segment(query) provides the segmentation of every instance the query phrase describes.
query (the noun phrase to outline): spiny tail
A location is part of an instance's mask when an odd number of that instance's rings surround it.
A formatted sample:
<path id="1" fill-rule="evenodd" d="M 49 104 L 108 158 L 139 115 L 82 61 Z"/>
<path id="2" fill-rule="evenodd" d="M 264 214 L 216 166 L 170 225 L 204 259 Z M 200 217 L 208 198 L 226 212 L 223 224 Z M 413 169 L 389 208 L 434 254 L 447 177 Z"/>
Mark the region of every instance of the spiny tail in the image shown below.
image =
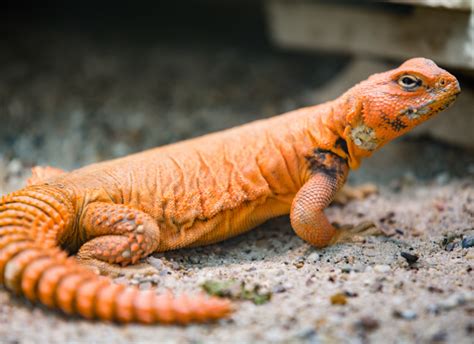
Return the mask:
<path id="1" fill-rule="evenodd" d="M 115 284 L 108 278 L 99 276 L 79 264 L 58 247 L 59 238 L 68 237 L 64 231 L 70 230 L 75 217 L 71 201 L 59 190 L 43 187 L 33 186 L 5 196 L 0 199 L 0 285 L 5 287 L 16 295 L 22 295 L 34 302 L 39 302 L 51 308 L 58 308 L 68 314 L 78 314 L 89 319 L 97 319 L 127 323 L 131 322 L 150 323 L 160 322 L 165 323 L 178 323 L 201 322 L 225 317 L 231 310 L 230 303 L 226 300 L 201 296 L 190 298 L 185 295 L 174 297 L 170 294 L 158 295 L 151 291 L 141 291 L 136 288 Z"/>

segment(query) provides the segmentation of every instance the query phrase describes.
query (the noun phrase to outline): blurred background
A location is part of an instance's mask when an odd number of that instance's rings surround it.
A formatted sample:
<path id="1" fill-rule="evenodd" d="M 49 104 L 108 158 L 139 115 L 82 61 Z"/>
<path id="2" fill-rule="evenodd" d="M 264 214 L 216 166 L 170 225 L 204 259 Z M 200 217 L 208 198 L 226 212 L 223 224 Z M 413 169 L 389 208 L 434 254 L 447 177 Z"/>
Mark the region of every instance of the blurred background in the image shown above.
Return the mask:
<path id="1" fill-rule="evenodd" d="M 453 176 L 471 176 L 474 172 L 474 115 L 474 71 L 473 24 L 470 1 L 419 0 L 415 1 L 291 1 L 275 0 L 259 1 L 237 0 L 230 1 L 195 0 L 191 1 L 97 2 L 2 2 L 0 13 L 0 191 L 8 191 L 19 186 L 31 166 L 38 164 L 71 169 L 93 162 L 116 157 L 282 113 L 296 108 L 330 100 L 370 74 L 391 68 L 414 56 L 429 57 L 455 74 L 460 80 L 463 92 L 457 103 L 418 131 L 415 138 L 404 138 L 367 163 L 362 170 L 352 176 L 352 180 L 387 180 L 403 175 L 425 178 L 449 178 Z"/>

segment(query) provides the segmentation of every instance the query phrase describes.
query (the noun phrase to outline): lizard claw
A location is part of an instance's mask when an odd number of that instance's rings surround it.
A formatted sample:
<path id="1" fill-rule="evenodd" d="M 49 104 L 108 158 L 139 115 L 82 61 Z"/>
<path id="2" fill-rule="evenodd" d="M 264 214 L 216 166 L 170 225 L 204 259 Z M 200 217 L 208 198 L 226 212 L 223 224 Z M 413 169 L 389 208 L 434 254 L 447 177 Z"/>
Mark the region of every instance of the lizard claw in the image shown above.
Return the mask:
<path id="1" fill-rule="evenodd" d="M 361 184 L 363 185 L 354 186 L 344 185 L 342 189 L 338 192 L 336 194 L 333 202 L 342 205 L 348 204 L 347 203 L 352 200 L 360 200 L 365 198 L 373 194 L 378 193 L 378 189 L 376 185 L 371 183 Z"/>
<path id="2" fill-rule="evenodd" d="M 333 239 L 332 243 L 349 242 L 355 242 L 360 241 L 363 237 L 368 236 L 374 236 L 387 235 L 371 221 L 367 221 L 359 224 L 355 226 L 350 225 L 342 226 L 336 229 L 336 234 Z"/>

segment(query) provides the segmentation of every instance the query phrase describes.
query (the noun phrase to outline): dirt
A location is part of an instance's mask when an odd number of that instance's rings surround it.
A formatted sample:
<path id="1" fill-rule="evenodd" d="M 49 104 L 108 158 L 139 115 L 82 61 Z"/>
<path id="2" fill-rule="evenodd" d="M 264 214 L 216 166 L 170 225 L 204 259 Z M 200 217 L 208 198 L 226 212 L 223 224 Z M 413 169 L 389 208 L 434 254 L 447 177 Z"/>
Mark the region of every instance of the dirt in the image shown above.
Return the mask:
<path id="1" fill-rule="evenodd" d="M 367 237 L 358 242 L 317 250 L 301 240 L 292 232 L 288 219 L 284 217 L 270 221 L 252 232 L 216 245 L 155 255 L 152 262 L 158 269 L 157 276 L 135 278 L 130 281 L 118 278 L 117 282 L 137 284 L 142 288 L 155 288 L 159 291 L 198 293 L 203 282 L 236 280 L 250 286 L 259 286 L 260 290 L 271 293 L 271 300 L 259 306 L 250 301 L 235 301 L 236 311 L 230 318 L 214 324 L 182 326 L 122 326 L 87 321 L 64 316 L 56 312 L 33 306 L 2 291 L 0 295 L 0 338 L 5 343 L 75 342 L 252 343 L 256 342 L 289 343 L 348 342 L 435 343 L 439 342 L 470 343 L 474 324 L 474 297 L 472 271 L 474 256 L 473 248 L 461 248 L 462 237 L 474 236 L 474 184 L 472 179 L 457 179 L 449 182 L 421 182 L 389 188 L 381 187 L 379 194 L 341 206 L 331 206 L 327 212 L 332 221 L 342 224 L 353 224 L 373 220 L 388 236 Z M 401 256 L 403 251 L 407 257 L 419 257 L 414 263 Z M 331 302 L 336 294 L 345 302 Z"/>
<path id="2" fill-rule="evenodd" d="M 120 278 L 116 282 L 136 284 L 141 288 L 197 293 L 204 282 L 234 280 L 271 295 L 270 301 L 256 304 L 250 300 L 236 300 L 232 317 L 213 324 L 182 326 L 129 326 L 87 321 L 33 305 L 0 290 L 0 343 L 124 342 L 157 343 L 472 343 L 474 328 L 474 285 L 473 280 L 474 248 L 463 247 L 474 234 L 474 157 L 472 152 L 428 139 L 411 139 L 390 144 L 350 176 L 353 186 L 363 182 L 375 183 L 380 192 L 364 199 L 330 207 L 326 212 L 332 221 L 342 225 L 372 221 L 387 234 L 318 250 L 305 243 L 293 233 L 287 217 L 275 219 L 246 234 L 216 245 L 155 255 L 149 262 L 158 269 L 155 277 L 138 276 L 131 280 Z M 351 62 L 346 56 L 289 54 L 276 51 L 267 45 L 248 45 L 245 37 L 236 44 L 221 37 L 216 41 L 197 40 L 194 44 L 184 40 L 155 40 L 122 49 L 123 42 L 115 38 L 103 40 L 75 34 L 48 33 L 16 34 L 15 45 L 3 40 L 0 70 L 0 104 L 3 116 L 0 131 L 0 195 L 22 187 L 31 166 L 40 163 L 68 169 L 280 113 L 295 108 L 311 104 L 318 93 L 324 94 L 324 84 Z"/>

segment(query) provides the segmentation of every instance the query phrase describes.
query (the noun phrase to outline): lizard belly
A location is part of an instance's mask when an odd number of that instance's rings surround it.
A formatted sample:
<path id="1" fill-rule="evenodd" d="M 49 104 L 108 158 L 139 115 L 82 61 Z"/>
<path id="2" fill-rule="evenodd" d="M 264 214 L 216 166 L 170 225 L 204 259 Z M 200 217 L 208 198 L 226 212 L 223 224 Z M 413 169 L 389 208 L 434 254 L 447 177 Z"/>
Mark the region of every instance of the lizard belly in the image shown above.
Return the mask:
<path id="1" fill-rule="evenodd" d="M 268 220 L 268 219 L 289 213 L 291 202 L 293 195 L 287 197 L 262 199 L 246 203 L 237 208 L 226 210 L 207 220 L 196 220 L 189 228 L 178 230 L 174 229 L 164 229 L 161 234 L 161 238 L 159 247 L 157 251 L 160 252 L 187 247 L 196 247 L 216 243 L 238 235 L 252 229 Z"/>

